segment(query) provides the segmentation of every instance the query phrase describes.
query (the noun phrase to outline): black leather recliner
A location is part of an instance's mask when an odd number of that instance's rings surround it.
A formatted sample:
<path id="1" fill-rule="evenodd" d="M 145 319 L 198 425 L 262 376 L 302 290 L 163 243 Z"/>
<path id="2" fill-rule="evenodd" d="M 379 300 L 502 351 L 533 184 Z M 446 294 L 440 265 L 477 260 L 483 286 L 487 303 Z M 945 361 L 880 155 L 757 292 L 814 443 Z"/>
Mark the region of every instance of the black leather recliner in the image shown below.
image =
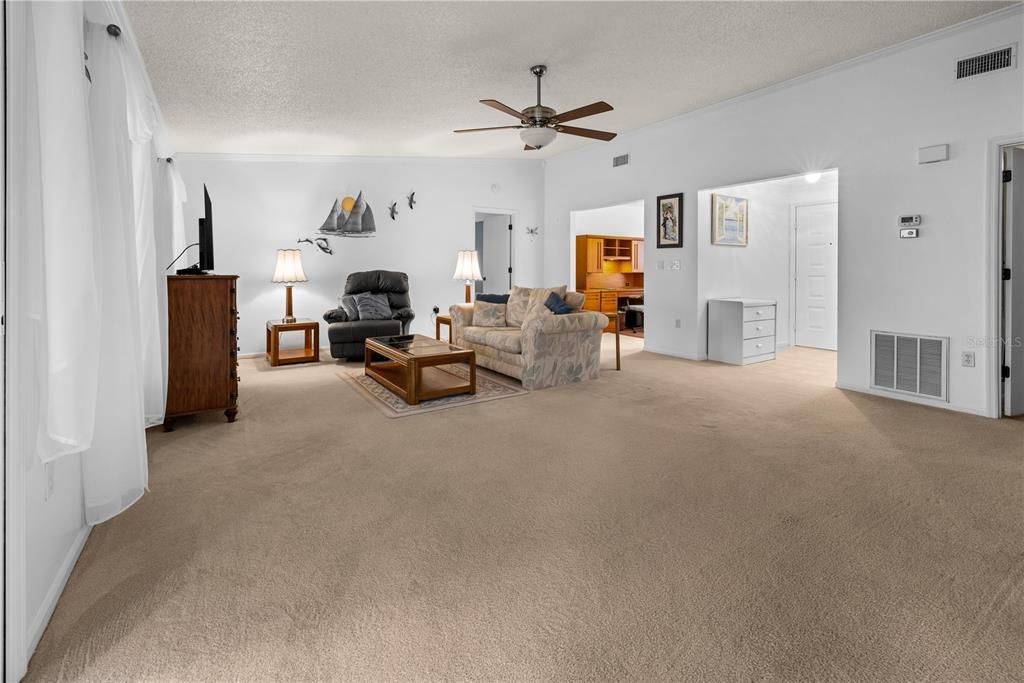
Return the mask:
<path id="1" fill-rule="evenodd" d="M 332 357 L 356 361 L 364 359 L 364 342 L 368 337 L 408 334 L 409 326 L 415 315 L 411 307 L 408 277 L 405 273 L 379 270 L 351 273 L 347 279 L 344 291 L 345 295 L 354 295 L 366 292 L 386 295 L 393 317 L 385 320 L 350 320 L 342 307 L 325 312 L 324 319 L 329 323 L 328 335 Z"/>

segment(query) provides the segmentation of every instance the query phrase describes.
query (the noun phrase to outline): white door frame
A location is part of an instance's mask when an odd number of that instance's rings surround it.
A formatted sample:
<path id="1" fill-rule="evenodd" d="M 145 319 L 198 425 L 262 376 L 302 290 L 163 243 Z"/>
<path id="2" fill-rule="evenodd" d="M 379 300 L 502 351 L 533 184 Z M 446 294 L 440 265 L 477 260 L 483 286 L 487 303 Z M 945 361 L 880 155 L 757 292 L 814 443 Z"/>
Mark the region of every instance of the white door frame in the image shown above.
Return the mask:
<path id="1" fill-rule="evenodd" d="M 989 396 L 988 415 L 992 417 L 1004 417 L 1003 384 L 1001 374 L 1005 338 L 1007 333 L 1003 319 L 1004 298 L 1003 294 L 1002 265 L 1004 256 L 1003 241 L 1003 197 L 1004 187 L 1001 176 L 1004 148 L 1024 144 L 1024 131 L 1016 134 L 992 139 L 989 145 L 987 183 L 989 188 L 988 223 L 988 259 L 986 295 L 989 301 L 989 317 L 986 372 L 988 377 L 994 380 Z"/>
<path id="2" fill-rule="evenodd" d="M 471 224 L 475 226 L 476 215 L 481 214 L 490 215 L 507 216 L 513 228 L 510 232 L 512 233 L 512 237 L 510 241 L 510 261 L 512 269 L 512 274 L 511 281 L 512 285 L 517 285 L 520 266 L 518 259 L 519 249 L 518 240 L 519 242 L 518 231 L 519 223 L 517 210 L 491 207 L 474 206 Z M 473 242 L 475 248 L 475 231 Z"/>
<path id="3" fill-rule="evenodd" d="M 789 332 L 789 347 L 795 347 L 797 321 L 796 308 L 796 287 L 797 275 L 796 271 L 797 265 L 796 253 L 797 245 L 796 233 L 797 225 L 797 212 L 799 208 L 828 205 L 833 204 L 837 205 L 837 262 L 839 246 L 838 241 L 838 200 L 827 200 L 825 201 L 801 202 L 790 204 L 789 256 L 789 315 L 790 319 Z M 836 301 L 837 321 L 839 308 L 838 293 L 838 266 L 837 264 L 836 279 Z M 837 331 L 837 348 L 838 346 L 838 329 Z"/>

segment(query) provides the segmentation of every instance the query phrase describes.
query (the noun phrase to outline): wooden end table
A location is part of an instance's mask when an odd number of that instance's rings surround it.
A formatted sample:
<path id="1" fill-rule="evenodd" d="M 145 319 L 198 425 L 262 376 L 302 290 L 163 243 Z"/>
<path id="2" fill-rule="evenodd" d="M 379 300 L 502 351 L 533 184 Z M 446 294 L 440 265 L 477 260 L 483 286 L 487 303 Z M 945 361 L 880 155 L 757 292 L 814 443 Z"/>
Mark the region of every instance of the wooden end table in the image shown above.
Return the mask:
<path id="1" fill-rule="evenodd" d="M 319 322 L 308 319 L 300 319 L 293 322 L 284 322 L 280 320 L 272 320 L 266 322 L 266 357 L 271 366 L 312 362 L 319 362 Z M 302 348 L 290 349 L 280 349 L 280 337 L 283 332 L 300 331 L 304 332 L 304 344 Z"/>
<path id="2" fill-rule="evenodd" d="M 450 315 L 437 314 L 435 321 L 435 340 L 441 340 L 441 325 L 443 324 L 448 326 L 448 342 L 453 343 L 452 334 L 452 321 Z"/>
<path id="3" fill-rule="evenodd" d="M 476 374 L 475 351 L 462 349 L 445 342 L 417 334 L 386 337 L 372 337 L 365 340 L 365 374 L 410 404 L 414 405 L 424 400 L 466 393 L 476 394 Z M 438 366 L 462 363 L 469 365 L 469 381 Z"/>

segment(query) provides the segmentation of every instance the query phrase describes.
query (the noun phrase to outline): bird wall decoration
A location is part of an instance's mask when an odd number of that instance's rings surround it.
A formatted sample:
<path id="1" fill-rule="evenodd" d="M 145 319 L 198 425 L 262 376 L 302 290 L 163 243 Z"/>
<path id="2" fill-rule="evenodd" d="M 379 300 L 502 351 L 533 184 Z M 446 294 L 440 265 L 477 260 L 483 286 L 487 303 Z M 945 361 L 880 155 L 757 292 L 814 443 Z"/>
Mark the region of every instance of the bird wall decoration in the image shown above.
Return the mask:
<path id="1" fill-rule="evenodd" d="M 410 210 L 414 209 L 414 206 L 416 202 L 415 195 L 415 191 L 413 191 L 407 196 L 408 205 Z"/>
<path id="2" fill-rule="evenodd" d="M 397 202 L 392 202 L 388 208 L 390 218 L 394 221 L 398 212 L 397 207 Z"/>

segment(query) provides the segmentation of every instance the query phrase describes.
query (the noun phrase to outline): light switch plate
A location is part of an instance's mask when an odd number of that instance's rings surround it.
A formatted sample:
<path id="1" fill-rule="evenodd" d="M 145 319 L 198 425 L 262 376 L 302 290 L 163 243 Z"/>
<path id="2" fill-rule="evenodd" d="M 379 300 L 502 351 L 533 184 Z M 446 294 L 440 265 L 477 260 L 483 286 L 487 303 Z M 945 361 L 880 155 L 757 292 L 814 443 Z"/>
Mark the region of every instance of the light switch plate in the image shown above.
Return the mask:
<path id="1" fill-rule="evenodd" d="M 904 228 L 900 230 L 900 238 L 919 238 L 919 228 Z"/>
<path id="2" fill-rule="evenodd" d="M 671 261 L 671 269 L 674 270 L 680 270 L 681 268 L 681 261 L 679 260 L 675 260 Z"/>
<path id="3" fill-rule="evenodd" d="M 976 357 L 974 351 L 963 351 L 961 354 L 961 363 L 962 367 L 975 367 Z"/>

